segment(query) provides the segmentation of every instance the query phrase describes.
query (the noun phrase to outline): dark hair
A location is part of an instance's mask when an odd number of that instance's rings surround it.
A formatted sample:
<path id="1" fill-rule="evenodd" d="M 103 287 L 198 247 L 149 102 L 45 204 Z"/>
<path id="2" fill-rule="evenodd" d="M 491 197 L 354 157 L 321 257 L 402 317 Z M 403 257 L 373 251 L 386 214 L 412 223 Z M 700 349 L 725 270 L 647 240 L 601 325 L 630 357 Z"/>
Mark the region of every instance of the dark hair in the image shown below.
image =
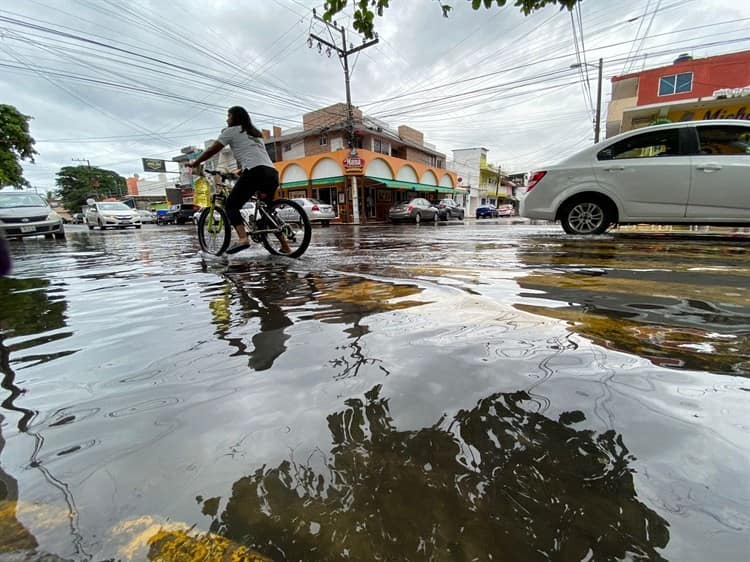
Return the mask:
<path id="1" fill-rule="evenodd" d="M 263 137 L 262 132 L 254 126 L 248 113 L 242 106 L 233 106 L 228 109 L 228 113 L 232 116 L 233 124 L 240 126 L 242 131 L 254 137 Z"/>

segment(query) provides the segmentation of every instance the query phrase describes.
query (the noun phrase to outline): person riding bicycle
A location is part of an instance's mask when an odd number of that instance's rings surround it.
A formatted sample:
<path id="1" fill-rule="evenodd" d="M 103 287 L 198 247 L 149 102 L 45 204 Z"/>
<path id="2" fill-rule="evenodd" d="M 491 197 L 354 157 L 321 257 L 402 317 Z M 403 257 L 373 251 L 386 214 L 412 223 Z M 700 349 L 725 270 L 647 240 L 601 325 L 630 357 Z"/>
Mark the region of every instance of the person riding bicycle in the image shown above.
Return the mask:
<path id="1" fill-rule="evenodd" d="M 236 253 L 249 247 L 250 243 L 240 210 L 255 192 L 259 192 L 257 197 L 270 203 L 274 198 L 279 184 L 279 176 L 266 150 L 261 131 L 254 126 L 248 113 L 243 107 L 233 106 L 227 110 L 227 128 L 223 129 L 215 142 L 187 166 L 194 168 L 221 151 L 224 146 L 229 146 L 242 171 L 240 176 L 226 200 L 225 205 L 230 224 L 234 227 L 239 240 L 225 251 L 229 254 Z M 281 253 L 292 253 L 291 249 L 284 235 L 277 235 L 281 245 Z"/>

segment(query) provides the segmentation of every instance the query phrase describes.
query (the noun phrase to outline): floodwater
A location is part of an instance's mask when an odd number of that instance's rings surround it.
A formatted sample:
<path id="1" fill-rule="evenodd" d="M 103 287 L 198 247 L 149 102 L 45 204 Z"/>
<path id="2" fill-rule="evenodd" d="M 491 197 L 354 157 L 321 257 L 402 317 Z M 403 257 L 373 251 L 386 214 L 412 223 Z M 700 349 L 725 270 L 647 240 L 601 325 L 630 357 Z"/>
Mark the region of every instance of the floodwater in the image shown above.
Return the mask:
<path id="1" fill-rule="evenodd" d="M 69 226 L 67 240 L 11 241 L 15 271 L 0 283 L 0 560 L 217 560 L 224 556 L 242 560 L 675 560 L 746 560 L 750 541 L 750 240 L 744 237 L 667 236 L 635 232 L 588 238 L 565 237 L 558 227 L 469 222 L 438 225 L 316 228 L 311 248 L 301 260 L 267 256 L 259 246 L 226 261 L 201 259 L 190 227 L 147 227 L 137 232 L 98 232 Z"/>

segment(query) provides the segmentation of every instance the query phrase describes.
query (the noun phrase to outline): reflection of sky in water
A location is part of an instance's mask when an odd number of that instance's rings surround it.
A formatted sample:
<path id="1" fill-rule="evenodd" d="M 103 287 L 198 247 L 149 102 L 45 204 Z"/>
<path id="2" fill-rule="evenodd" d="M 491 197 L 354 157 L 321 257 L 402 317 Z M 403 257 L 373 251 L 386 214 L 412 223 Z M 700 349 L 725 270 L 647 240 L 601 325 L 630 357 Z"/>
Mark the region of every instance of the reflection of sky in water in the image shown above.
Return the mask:
<path id="1" fill-rule="evenodd" d="M 174 526 L 165 540 L 201 541 L 179 533 L 195 524 L 195 532 L 224 533 L 230 546 L 252 531 L 280 542 L 290 537 L 325 544 L 334 528 L 350 534 L 352 552 L 367 552 L 367 533 L 356 534 L 354 522 L 365 521 L 376 543 L 392 532 L 397 544 L 419 551 L 418 534 L 426 535 L 422 553 L 456 536 L 458 523 L 466 523 L 466 550 L 482 557 L 500 534 L 491 513 L 501 513 L 523 545 L 533 533 L 548 552 L 553 529 L 565 529 L 556 505 L 584 510 L 588 534 L 604 533 L 601 509 L 628 505 L 620 534 L 604 542 L 673 559 L 730 559 L 744 549 L 750 499 L 737 485 L 748 463 L 746 379 L 696 372 L 697 367 L 719 374 L 741 361 L 746 336 L 743 285 L 695 291 L 678 273 L 671 276 L 672 286 L 643 272 L 614 274 L 617 258 L 545 238 L 541 249 L 532 238 L 456 245 L 446 228 L 421 229 L 425 249 L 361 233 L 343 240 L 322 231 L 307 261 L 272 260 L 257 252 L 229 267 L 203 270 L 177 229 L 148 244 L 118 235 L 69 237 L 76 257 L 48 257 L 67 265 L 47 273 L 20 258 L 17 274 L 52 280 L 26 292 L 12 286 L 7 294 L 22 311 L 46 309 L 48 319 L 3 328 L 6 382 L 11 371 L 16 392 L 4 407 L 2 465 L 6 478 L 19 481 L 20 496 L 0 517 L 31 532 L 41 551 L 73 556 L 77 543 L 100 558 L 118 555 L 135 535 L 152 536 L 163 521 Z M 258 513 L 244 510 L 260 485 L 282 526 L 269 526 Z M 623 251 L 624 265 L 655 260 L 633 252 Z M 431 516 L 443 526 L 431 540 L 426 534 Z M 681 361 L 680 369 L 661 369 L 659 359 Z M 706 344 L 720 351 L 717 363 L 708 363 Z M 389 518 L 367 523 L 378 506 Z M 539 266 L 552 251 L 555 272 Z M 19 421 L 28 413 L 28 432 L 18 433 Z M 121 257 L 113 267 L 104 261 L 109 252 Z M 591 493 L 585 492 L 585 474 L 593 478 Z M 577 438 L 582 448 L 564 446 Z M 512 519 L 527 510 L 529 520 Z"/>

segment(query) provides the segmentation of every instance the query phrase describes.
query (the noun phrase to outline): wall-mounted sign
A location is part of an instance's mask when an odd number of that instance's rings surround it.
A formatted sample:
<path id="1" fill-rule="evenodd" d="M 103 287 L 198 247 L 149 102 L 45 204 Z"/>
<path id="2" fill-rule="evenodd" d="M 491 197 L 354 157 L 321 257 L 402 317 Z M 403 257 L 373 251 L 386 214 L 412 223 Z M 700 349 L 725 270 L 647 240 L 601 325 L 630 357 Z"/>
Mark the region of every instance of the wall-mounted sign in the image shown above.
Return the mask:
<path id="1" fill-rule="evenodd" d="M 750 86 L 739 88 L 728 88 L 720 89 L 713 91 L 713 96 L 718 97 L 729 98 L 750 96 Z"/>
<path id="2" fill-rule="evenodd" d="M 345 175 L 354 175 L 363 173 L 365 163 L 364 159 L 358 156 L 349 156 L 343 160 L 344 169 Z"/>
<path id="3" fill-rule="evenodd" d="M 165 160 L 146 158 L 142 158 L 143 168 L 144 172 L 166 172 Z"/>
<path id="4" fill-rule="evenodd" d="M 710 120 L 731 119 L 750 120 L 750 105 L 730 105 L 722 107 L 706 108 L 683 111 L 676 111 L 668 113 L 668 117 L 671 121 L 678 122 L 697 120 Z"/>

